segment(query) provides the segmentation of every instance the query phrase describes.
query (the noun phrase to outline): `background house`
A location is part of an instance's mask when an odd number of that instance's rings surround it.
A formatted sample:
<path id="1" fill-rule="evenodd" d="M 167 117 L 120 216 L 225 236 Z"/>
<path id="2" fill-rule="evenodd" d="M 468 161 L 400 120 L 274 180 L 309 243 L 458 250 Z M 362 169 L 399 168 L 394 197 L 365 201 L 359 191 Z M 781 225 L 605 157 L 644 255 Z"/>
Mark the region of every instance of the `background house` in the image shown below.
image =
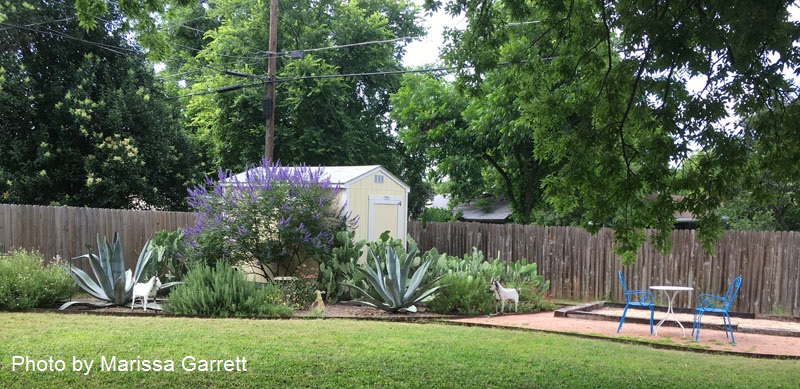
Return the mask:
<path id="1" fill-rule="evenodd" d="M 462 221 L 471 222 L 502 224 L 511 222 L 511 213 L 512 215 L 511 203 L 507 199 L 488 196 L 483 196 L 472 200 L 465 204 L 458 205 L 452 209 L 453 214 L 458 216 L 458 220 Z M 433 208 L 449 209 L 449 198 L 445 195 L 435 195 L 433 199 L 426 207 Z"/>
<path id="2" fill-rule="evenodd" d="M 469 202 L 458 206 L 454 208 L 454 212 L 460 215 L 459 219 L 463 221 L 486 223 L 503 224 L 511 222 L 512 209 L 510 201 L 503 198 L 490 197 L 480 197 Z"/>

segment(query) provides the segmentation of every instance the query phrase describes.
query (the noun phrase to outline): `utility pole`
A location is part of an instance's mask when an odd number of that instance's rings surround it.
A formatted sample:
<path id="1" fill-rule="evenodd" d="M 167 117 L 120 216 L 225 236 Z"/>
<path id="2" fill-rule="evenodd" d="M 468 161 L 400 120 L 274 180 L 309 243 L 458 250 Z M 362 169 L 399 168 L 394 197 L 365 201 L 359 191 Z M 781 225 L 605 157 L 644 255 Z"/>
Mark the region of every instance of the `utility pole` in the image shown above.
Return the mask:
<path id="1" fill-rule="evenodd" d="M 266 95 L 263 108 L 266 121 L 265 148 L 265 153 L 264 157 L 269 163 L 273 162 L 273 152 L 275 119 L 275 92 L 276 70 L 277 50 L 278 16 L 278 0 L 270 0 L 269 41 L 268 79 L 267 88 L 267 95 Z"/>

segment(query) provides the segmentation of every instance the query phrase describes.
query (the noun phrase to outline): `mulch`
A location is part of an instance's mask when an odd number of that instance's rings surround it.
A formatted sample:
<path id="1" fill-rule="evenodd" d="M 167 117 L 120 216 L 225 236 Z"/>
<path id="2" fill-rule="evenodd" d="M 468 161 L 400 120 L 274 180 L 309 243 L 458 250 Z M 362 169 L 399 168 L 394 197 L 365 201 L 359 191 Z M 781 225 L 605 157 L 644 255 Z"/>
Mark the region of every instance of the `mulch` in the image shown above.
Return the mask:
<path id="1" fill-rule="evenodd" d="M 434 312 L 427 312 L 423 306 L 417 313 L 391 313 L 372 307 L 341 304 L 327 304 L 324 314 L 309 310 L 295 310 L 292 318 L 351 318 L 396 321 L 410 321 L 440 319 L 449 319 L 461 317 L 456 315 L 445 315 Z M 157 310 L 137 308 L 133 309 L 121 306 L 97 308 L 76 305 L 60 311 L 57 307 L 36 309 L 35 312 L 49 312 L 65 314 L 86 314 L 116 316 L 150 316 L 173 317 L 182 317 L 187 315 L 176 315 Z M 206 317 L 193 315 L 190 317 Z"/>

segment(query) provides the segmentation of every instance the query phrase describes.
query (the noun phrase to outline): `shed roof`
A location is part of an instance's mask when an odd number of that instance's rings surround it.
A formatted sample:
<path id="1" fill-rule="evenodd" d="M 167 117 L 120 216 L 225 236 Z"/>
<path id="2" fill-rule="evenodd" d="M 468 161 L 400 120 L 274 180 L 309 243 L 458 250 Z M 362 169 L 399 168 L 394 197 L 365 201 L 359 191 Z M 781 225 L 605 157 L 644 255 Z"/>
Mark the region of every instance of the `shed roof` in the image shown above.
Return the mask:
<path id="1" fill-rule="evenodd" d="M 369 175 L 379 171 L 390 178 L 405 189 L 407 191 L 411 190 L 409 186 L 380 165 L 365 165 L 361 166 L 322 166 L 318 168 L 322 170 L 322 177 L 330 180 L 331 184 L 345 187 Z M 258 176 L 263 174 L 264 167 L 259 166 L 244 172 L 235 175 L 225 180 L 229 182 L 246 182 L 248 174 Z M 295 169 L 299 167 L 288 166 L 281 169 Z M 315 169 L 313 167 L 308 168 Z"/>

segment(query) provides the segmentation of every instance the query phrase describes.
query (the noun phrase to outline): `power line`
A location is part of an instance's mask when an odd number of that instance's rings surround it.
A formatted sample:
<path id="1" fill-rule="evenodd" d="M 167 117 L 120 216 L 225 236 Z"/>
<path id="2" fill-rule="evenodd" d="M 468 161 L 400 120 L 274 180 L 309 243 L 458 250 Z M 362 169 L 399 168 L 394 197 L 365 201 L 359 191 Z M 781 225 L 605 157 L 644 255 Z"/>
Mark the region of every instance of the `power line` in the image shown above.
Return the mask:
<path id="1" fill-rule="evenodd" d="M 141 54 L 140 51 L 119 46 L 113 46 L 91 41 L 81 38 L 75 37 L 71 35 L 57 31 L 54 31 L 48 28 L 44 30 L 2 22 L 0 24 L 9 28 L 13 28 L 20 29 L 42 34 L 50 34 L 77 41 L 94 46 L 122 55 L 127 55 L 131 53 L 137 54 Z"/>
<path id="2" fill-rule="evenodd" d="M 199 63 L 191 63 L 195 66 L 201 67 L 213 70 L 219 73 L 232 76 L 248 78 L 264 79 L 264 76 L 261 76 L 252 74 L 248 74 L 228 69 L 219 68 L 211 65 Z M 178 73 L 165 74 L 162 78 L 179 76 L 184 74 L 195 73 L 199 73 L 202 71 L 199 69 L 191 69 Z M 180 63 L 187 63 L 189 62 L 184 60 L 178 59 L 170 59 L 166 61 L 168 62 L 170 61 Z"/>
<path id="3" fill-rule="evenodd" d="M 379 76 L 405 74 L 440 72 L 451 72 L 460 68 L 458 67 L 438 67 L 436 68 L 408 69 L 393 71 L 367 72 L 362 73 L 340 74 L 317 75 L 286 78 L 277 79 L 276 82 L 288 82 L 312 79 L 322 79 L 339 78 L 358 77 Z M 532 62 L 530 60 L 520 60 L 512 62 L 506 61 L 496 63 L 499 66 L 506 66 L 514 64 L 520 64 Z M 555 57 L 543 57 L 539 60 L 546 61 L 550 61 Z M 459 69 L 470 69 L 475 67 L 473 66 L 463 66 Z"/>
<path id="4" fill-rule="evenodd" d="M 263 86 L 267 84 L 267 81 L 260 82 L 247 84 L 235 84 L 222 87 L 215 89 L 209 89 L 202 91 L 194 92 L 172 97 L 167 97 L 170 99 L 177 99 L 187 97 L 219 93 L 223 93 L 242 89 Z"/>
<path id="5" fill-rule="evenodd" d="M 409 36 L 403 37 L 382 40 L 377 40 L 337 45 L 314 48 L 291 50 L 278 52 L 260 51 L 254 56 L 236 56 L 227 54 L 215 54 L 222 57 L 251 60 L 261 60 L 268 59 L 272 56 L 279 57 L 284 57 L 288 56 L 296 58 L 304 53 L 331 50 L 375 44 L 380 44 L 389 43 L 406 40 L 422 39 L 425 36 Z M 171 45 L 195 52 L 200 52 L 203 50 L 179 44 L 174 43 Z"/>
<path id="6" fill-rule="evenodd" d="M 246 56 L 239 56 L 227 54 L 222 54 L 216 53 L 214 54 L 220 57 L 239 59 L 252 60 L 254 59 L 259 60 L 263 60 L 268 58 L 268 55 Z M 170 43 L 171 46 L 182 48 L 191 51 L 199 53 L 204 50 L 176 43 Z M 269 52 L 264 52 L 267 53 Z"/>
<path id="7" fill-rule="evenodd" d="M 519 26 L 524 25 L 537 24 L 542 22 L 538 20 L 532 20 L 534 21 L 518 22 L 513 22 L 505 24 L 505 26 Z"/>
<path id="8" fill-rule="evenodd" d="M 276 82 L 288 82 L 312 79 L 348 78 L 349 77 L 360 77 L 379 76 L 394 75 L 414 73 L 425 73 L 447 71 L 458 69 L 454 67 L 439 67 L 437 68 L 413 69 L 409 69 L 393 71 L 369 72 L 362 73 L 340 74 L 317 75 L 286 78 L 277 79 Z"/>
<path id="9" fill-rule="evenodd" d="M 383 76 L 416 73 L 427 73 L 448 71 L 452 71 L 458 68 L 454 67 L 440 67 L 436 68 L 411 69 L 392 71 L 357 73 L 302 76 L 287 78 L 278 78 L 274 81 L 277 83 L 292 82 L 313 79 L 348 78 L 353 77 Z M 189 93 L 172 97 L 169 98 L 175 99 L 200 95 L 220 93 L 247 88 L 266 85 L 269 81 L 260 82 L 242 85 L 236 84 L 216 89 Z"/>
<path id="10" fill-rule="evenodd" d="M 69 21 L 77 18 L 74 17 L 71 17 L 67 18 L 63 18 L 61 19 L 44 21 L 31 23 L 23 25 L 22 26 L 23 27 L 29 27 L 42 25 L 46 24 L 57 23 L 68 21 Z M 19 28 L 20 26 L 12 25 L 8 24 L 11 26 L 4 28 L 0 29 L 0 31 L 3 31 L 14 28 Z"/>
<path id="11" fill-rule="evenodd" d="M 404 37 L 382 40 L 367 41 L 363 42 L 339 45 L 324 47 L 308 49 L 303 49 L 278 53 L 279 54 L 290 54 L 294 52 L 312 52 L 344 48 L 366 45 L 375 44 L 390 43 L 404 40 L 408 40 L 421 39 L 425 36 L 408 36 Z"/>
<path id="12" fill-rule="evenodd" d="M 421 73 L 450 72 L 459 69 L 471 69 L 475 66 L 465 66 L 463 67 L 444 67 L 413 69 L 408 69 L 392 71 L 369 72 L 342 74 L 315 75 L 284 78 L 276 78 L 275 82 L 280 83 L 300 81 L 304 80 L 359 77 L 382 76 Z M 236 84 L 229 86 L 216 89 L 190 93 L 169 98 L 179 98 L 216 93 L 220 93 L 240 89 L 265 85 L 270 81 L 261 82 L 242 85 Z M 511 62 L 506 61 L 497 63 L 498 66 L 508 66 L 514 64 L 520 64 L 532 62 L 530 59 Z M 544 57 L 539 60 L 546 61 L 550 61 L 555 57 Z"/>

